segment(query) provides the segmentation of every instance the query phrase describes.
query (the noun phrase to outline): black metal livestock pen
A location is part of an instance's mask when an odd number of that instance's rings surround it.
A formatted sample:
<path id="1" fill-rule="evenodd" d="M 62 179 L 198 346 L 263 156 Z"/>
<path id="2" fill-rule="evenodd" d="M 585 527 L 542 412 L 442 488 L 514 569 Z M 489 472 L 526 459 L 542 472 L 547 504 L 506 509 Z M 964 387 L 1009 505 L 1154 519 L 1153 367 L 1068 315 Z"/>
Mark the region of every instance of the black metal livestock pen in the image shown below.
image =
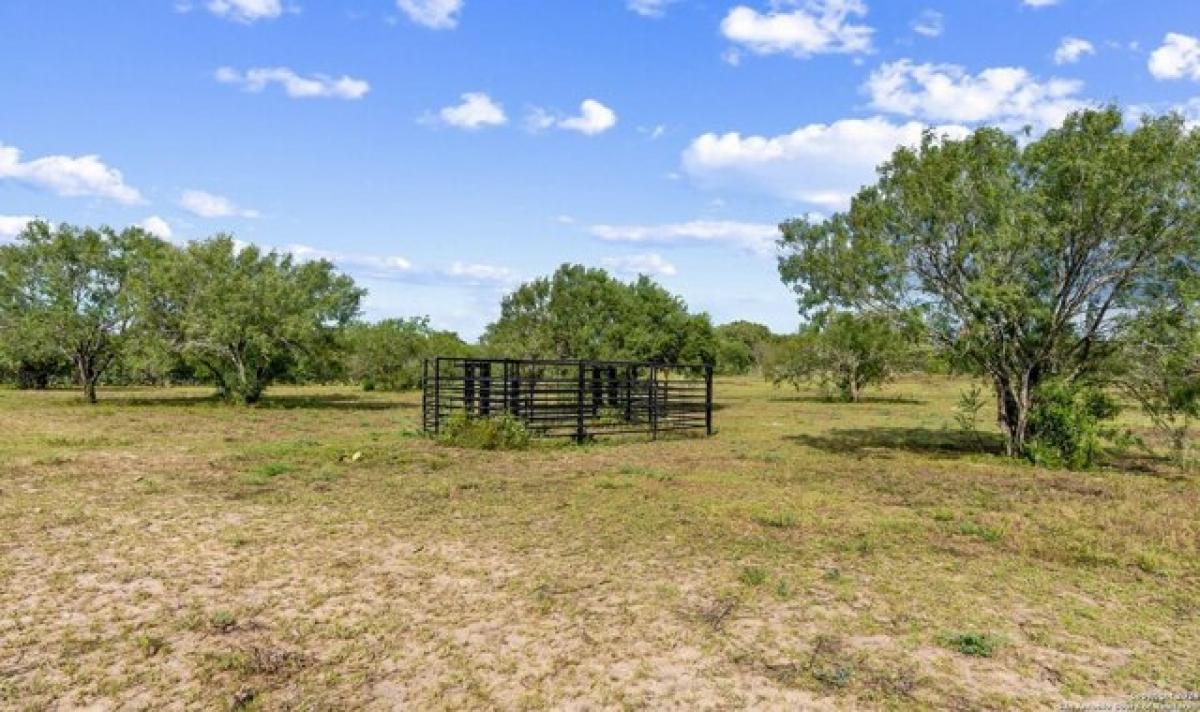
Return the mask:
<path id="1" fill-rule="evenodd" d="M 438 358 L 426 360 L 423 365 L 422 426 L 425 432 L 437 434 L 451 417 L 482 418 L 507 415 L 519 420 L 532 434 L 547 437 L 568 437 L 580 442 L 599 436 L 644 434 L 654 438 L 666 433 L 713 434 L 713 377 L 712 366 L 619 361 L 536 360 L 492 358 Z"/>

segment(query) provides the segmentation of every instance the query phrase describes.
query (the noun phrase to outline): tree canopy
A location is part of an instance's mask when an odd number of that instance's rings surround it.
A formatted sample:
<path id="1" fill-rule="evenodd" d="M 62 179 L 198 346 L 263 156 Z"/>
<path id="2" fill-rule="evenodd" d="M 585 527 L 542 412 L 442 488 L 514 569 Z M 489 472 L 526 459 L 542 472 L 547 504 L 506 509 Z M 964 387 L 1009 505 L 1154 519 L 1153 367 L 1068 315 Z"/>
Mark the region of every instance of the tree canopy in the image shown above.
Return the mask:
<path id="1" fill-rule="evenodd" d="M 1051 377 L 1071 382 L 1092 374 L 1123 323 L 1117 316 L 1138 308 L 1137 297 L 1185 272 L 1195 273 L 1200 255 L 1200 137 L 1177 116 L 1147 118 L 1130 131 L 1118 109 L 1079 111 L 1039 138 L 1025 141 L 994 128 L 981 128 L 962 141 L 926 134 L 918 148 L 901 148 L 879 169 L 877 182 L 858 193 L 848 210 L 823 221 L 793 220 L 782 225 L 780 272 L 785 283 L 796 289 L 803 312 L 829 307 L 879 311 L 921 309 L 926 313 L 937 341 L 960 363 L 990 377 L 997 395 L 998 420 L 1012 455 L 1025 452 L 1038 385 Z"/>
<path id="2" fill-rule="evenodd" d="M 37 385 L 63 360 L 69 361 L 87 400 L 95 403 L 97 383 L 121 352 L 136 314 L 130 299 L 130 284 L 149 269 L 151 255 L 160 242 L 136 227 L 118 233 L 109 228 L 80 228 L 67 225 L 52 227 L 44 222 L 31 222 L 18 236 L 15 244 L 0 246 L 0 338 L 7 359 L 15 364 L 18 372 L 32 373 Z"/>
<path id="3" fill-rule="evenodd" d="M 349 326 L 344 337 L 344 359 L 346 374 L 349 378 L 362 384 L 364 388 L 399 391 L 418 387 L 422 381 L 422 360 L 436 356 L 451 357 L 468 355 L 470 347 L 454 332 L 433 330 L 427 317 L 415 317 L 407 319 L 387 319 L 373 324 L 358 322 Z"/>
<path id="4" fill-rule="evenodd" d="M 613 278 L 603 270 L 563 264 L 553 275 L 525 283 L 502 300 L 500 319 L 488 326 L 482 341 L 485 348 L 493 353 L 525 358 L 644 360 L 663 363 L 712 363 L 715 355 L 715 336 L 708 314 L 690 314 L 684 302 L 644 275 L 629 283 Z"/>
<path id="5" fill-rule="evenodd" d="M 267 386 L 297 363 L 327 359 L 335 346 L 337 333 L 357 315 L 363 291 L 326 261 L 296 262 L 292 256 L 262 251 L 254 246 L 238 246 L 229 236 L 221 236 L 172 252 L 142 294 L 146 308 L 169 348 L 212 378 L 223 397 L 250 404 L 258 400 Z"/>

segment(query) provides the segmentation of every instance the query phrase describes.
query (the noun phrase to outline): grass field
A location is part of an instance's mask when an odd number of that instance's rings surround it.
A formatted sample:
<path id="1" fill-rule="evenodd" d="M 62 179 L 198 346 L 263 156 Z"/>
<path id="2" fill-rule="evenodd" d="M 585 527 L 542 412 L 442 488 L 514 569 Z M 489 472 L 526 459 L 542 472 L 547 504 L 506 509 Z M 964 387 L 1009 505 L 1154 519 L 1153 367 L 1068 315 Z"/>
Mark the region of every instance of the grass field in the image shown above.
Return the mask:
<path id="1" fill-rule="evenodd" d="M 1200 501 L 1196 480 L 1150 462 L 1088 473 L 1046 471 L 985 454 L 953 425 L 952 408 L 962 383 L 933 379 L 902 381 L 860 405 L 834 404 L 748 379 L 719 381 L 716 438 L 553 447 L 506 453 L 458 450 L 416 435 L 419 395 L 363 394 L 347 388 L 275 389 L 264 406 L 247 410 L 215 403 L 198 389 L 109 391 L 91 408 L 71 392 L 0 394 L 0 708 L 410 708 L 1046 708 L 1063 701 L 1120 700 L 1152 690 L 1200 690 Z"/>

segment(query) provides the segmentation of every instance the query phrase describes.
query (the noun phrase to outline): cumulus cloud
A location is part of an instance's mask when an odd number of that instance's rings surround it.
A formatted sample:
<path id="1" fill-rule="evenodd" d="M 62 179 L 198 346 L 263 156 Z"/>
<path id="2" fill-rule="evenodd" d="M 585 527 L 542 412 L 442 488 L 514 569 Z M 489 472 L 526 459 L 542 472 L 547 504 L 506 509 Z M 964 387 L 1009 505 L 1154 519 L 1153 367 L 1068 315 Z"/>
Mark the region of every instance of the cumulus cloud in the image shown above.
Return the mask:
<path id="1" fill-rule="evenodd" d="M 443 108 L 439 111 L 435 121 L 448 125 L 469 130 L 475 130 L 488 126 L 498 126 L 506 124 L 508 120 L 502 105 L 492 100 L 486 93 L 475 92 L 461 94 L 461 103 Z"/>
<path id="2" fill-rule="evenodd" d="M 1151 53 L 1148 63 L 1148 69 L 1154 77 L 1161 80 L 1186 78 L 1200 82 L 1200 40 L 1195 37 L 1178 33 L 1168 33 L 1165 37 L 1162 45 Z"/>
<path id="3" fill-rule="evenodd" d="M 1021 67 L 999 67 L 986 69 L 975 75 L 969 74 L 963 67 L 949 64 L 919 64 L 903 59 L 882 65 L 871 74 L 864 87 L 873 107 L 890 113 L 918 117 L 934 121 L 973 122 L 990 122 L 1009 128 L 1017 128 L 1026 124 L 1042 127 L 1058 124 L 1070 112 L 1082 107 L 1085 103 L 1077 96 L 1083 85 L 1077 80 L 1051 79 L 1041 82 Z"/>
<path id="4" fill-rule="evenodd" d="M 490 287 L 507 286 L 517 282 L 517 275 L 509 268 L 490 264 L 457 262 L 444 267 L 418 266 L 405 257 L 329 250 L 302 244 L 291 244 L 281 250 L 292 255 L 299 261 L 325 260 L 334 264 L 343 270 L 364 278 L 420 285 L 437 285 L 448 284 Z"/>
<path id="5" fill-rule="evenodd" d="M 362 98 L 371 90 L 367 81 L 348 76 L 334 77 L 322 74 L 303 76 L 286 67 L 266 67 L 249 69 L 243 72 L 230 67 L 221 67 L 215 72 L 215 77 L 219 83 L 240 86 L 245 92 L 260 93 L 272 84 L 277 84 L 283 89 L 286 95 L 292 98 L 331 98 L 349 100 L 357 100 Z"/>
<path id="6" fill-rule="evenodd" d="M 898 146 L 918 144 L 926 126 L 918 121 L 896 124 L 880 116 L 864 119 L 844 119 L 828 124 L 812 124 L 801 127 L 790 133 L 776 136 L 708 133 L 695 138 L 682 155 L 686 173 L 702 185 L 752 190 L 811 205 L 824 210 L 845 209 L 853 194 L 872 179 L 876 167 L 889 158 Z M 935 133 L 957 138 L 967 135 L 968 129 L 960 124 L 935 127 Z"/>
<path id="7" fill-rule="evenodd" d="M 1055 63 L 1059 65 L 1076 63 L 1085 55 L 1091 55 L 1095 54 L 1095 46 L 1089 41 L 1081 38 L 1073 37 L 1064 37 L 1061 41 L 1054 54 L 1053 58 Z"/>
<path id="8" fill-rule="evenodd" d="M 68 197 L 100 197 L 126 204 L 134 204 L 143 202 L 140 192 L 125 183 L 121 172 L 108 166 L 96 155 L 77 156 L 51 155 L 24 162 L 19 149 L 0 143 L 0 180 L 10 180 Z"/>
<path id="9" fill-rule="evenodd" d="M 574 131 L 587 135 L 597 135 L 614 127 L 618 122 L 617 114 L 613 110 L 595 99 L 586 99 L 580 104 L 579 115 L 563 117 L 552 114 L 541 108 L 534 107 L 527 117 L 526 124 L 530 130 L 539 131 L 551 128 Z"/>
<path id="10" fill-rule="evenodd" d="M 226 218 L 230 217 L 245 218 L 259 218 L 259 213 L 254 210 L 242 208 L 226 197 L 199 190 L 186 190 L 181 195 L 179 205 L 192 214 L 205 218 Z"/>
<path id="11" fill-rule="evenodd" d="M 454 280 L 477 285 L 502 285 L 511 283 L 516 280 L 516 275 L 510 268 L 480 263 L 471 263 L 455 262 L 440 273 Z"/>
<path id="12" fill-rule="evenodd" d="M 284 8 L 281 0 L 210 0 L 206 6 L 211 13 L 220 17 L 247 24 L 262 20 L 276 19 L 283 14 Z"/>
<path id="13" fill-rule="evenodd" d="M 628 275 L 666 276 L 675 276 L 678 272 L 676 266 L 665 260 L 662 256 L 654 253 L 605 258 L 601 263 L 607 268 L 616 272 Z"/>
<path id="14" fill-rule="evenodd" d="M 677 0 L 627 0 L 626 4 L 628 9 L 636 13 L 645 17 L 658 18 L 663 16 L 668 5 Z"/>
<path id="15" fill-rule="evenodd" d="M 397 0 L 397 5 L 413 22 L 432 29 L 452 29 L 456 27 L 458 22 L 458 17 L 463 7 L 463 0 Z"/>
<path id="16" fill-rule="evenodd" d="M 721 23 L 721 32 L 728 40 L 757 54 L 790 54 L 799 58 L 828 53 L 859 54 L 872 51 L 873 27 L 852 23 L 851 18 L 866 16 L 867 6 L 862 0 L 810 0 L 803 6 L 787 11 L 777 9 L 763 14 L 743 4 L 732 8 Z"/>
<path id="17" fill-rule="evenodd" d="M 761 254 L 772 253 L 779 229 L 774 224 L 727 221 L 695 220 L 690 222 L 649 225 L 592 225 L 588 232 L 595 237 L 608 242 L 635 243 L 666 246 L 675 246 L 713 244 L 730 246 Z"/>
<path id="18" fill-rule="evenodd" d="M 18 216 L 0 215 L 0 241 L 11 240 L 21 233 L 29 223 L 37 219 L 32 216 Z"/>
<path id="19" fill-rule="evenodd" d="M 173 236 L 173 230 L 169 223 L 164 219 L 156 215 L 148 217 L 140 222 L 138 226 L 147 232 L 164 240 L 170 240 Z"/>
<path id="20" fill-rule="evenodd" d="M 937 37 L 944 33 L 944 15 L 938 11 L 926 9 L 913 22 L 911 26 L 914 32 L 926 37 Z"/>
<path id="21" fill-rule="evenodd" d="M 413 273 L 414 268 L 411 262 L 405 258 L 397 256 L 385 256 L 332 251 L 301 244 L 294 244 L 286 247 L 283 251 L 292 254 L 297 261 L 305 262 L 323 260 L 335 264 L 340 268 L 369 278 L 384 279 L 391 279 L 407 277 Z"/>

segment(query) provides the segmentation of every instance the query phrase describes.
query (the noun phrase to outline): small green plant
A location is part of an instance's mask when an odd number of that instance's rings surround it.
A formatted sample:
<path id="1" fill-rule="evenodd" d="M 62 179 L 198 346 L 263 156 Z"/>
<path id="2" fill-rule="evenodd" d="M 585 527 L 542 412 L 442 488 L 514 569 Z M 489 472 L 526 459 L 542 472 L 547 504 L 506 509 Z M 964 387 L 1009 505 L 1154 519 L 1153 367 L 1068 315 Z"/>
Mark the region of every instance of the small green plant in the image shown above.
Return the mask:
<path id="1" fill-rule="evenodd" d="M 777 582 L 775 588 L 775 595 L 781 600 L 788 600 L 795 594 L 794 588 L 791 583 L 787 578 L 781 577 Z"/>
<path id="2" fill-rule="evenodd" d="M 747 586 L 756 587 L 760 586 L 766 582 L 769 575 L 765 568 L 755 566 L 749 566 L 743 568 L 739 574 L 738 580 Z"/>
<path id="3" fill-rule="evenodd" d="M 984 444 L 979 432 L 978 424 L 981 410 L 985 407 L 985 403 L 981 388 L 976 384 L 969 389 L 960 393 L 955 409 L 954 418 L 960 429 L 971 436 L 981 451 L 984 450 Z"/>
<path id="4" fill-rule="evenodd" d="M 438 440 L 444 444 L 474 449 L 491 450 L 518 450 L 525 449 L 531 444 L 531 433 L 519 420 L 507 414 L 493 417 L 472 417 L 460 414 L 452 417 L 442 426 Z"/>
<path id="5" fill-rule="evenodd" d="M 221 632 L 228 632 L 237 626 L 237 619 L 231 612 L 225 611 L 217 611 L 209 617 L 209 624 L 212 629 Z"/>
<path id="6" fill-rule="evenodd" d="M 959 529 L 962 534 L 975 537 L 991 543 L 999 542 L 1003 537 L 1003 531 L 997 528 L 987 526 L 971 520 L 962 522 Z"/>
<path id="7" fill-rule="evenodd" d="M 249 484 L 258 485 L 263 485 L 269 482 L 274 478 L 294 471 L 295 467 L 289 463 L 281 462 L 271 462 L 258 466 L 246 474 L 243 479 Z"/>
<path id="8" fill-rule="evenodd" d="M 975 657 L 992 657 L 1004 641 L 1000 636 L 988 633 L 969 632 L 956 634 L 947 634 L 941 637 L 942 644 L 964 655 Z"/>
<path id="9" fill-rule="evenodd" d="M 166 647 L 165 641 L 160 637 L 148 635 L 139 635 L 136 639 L 136 645 L 145 657 L 149 658 L 154 656 Z"/>
<path id="10" fill-rule="evenodd" d="M 755 521 L 763 526 L 774 528 L 791 528 L 797 525 L 798 519 L 795 514 L 789 511 L 776 511 L 768 513 L 760 513 L 754 517 Z"/>

